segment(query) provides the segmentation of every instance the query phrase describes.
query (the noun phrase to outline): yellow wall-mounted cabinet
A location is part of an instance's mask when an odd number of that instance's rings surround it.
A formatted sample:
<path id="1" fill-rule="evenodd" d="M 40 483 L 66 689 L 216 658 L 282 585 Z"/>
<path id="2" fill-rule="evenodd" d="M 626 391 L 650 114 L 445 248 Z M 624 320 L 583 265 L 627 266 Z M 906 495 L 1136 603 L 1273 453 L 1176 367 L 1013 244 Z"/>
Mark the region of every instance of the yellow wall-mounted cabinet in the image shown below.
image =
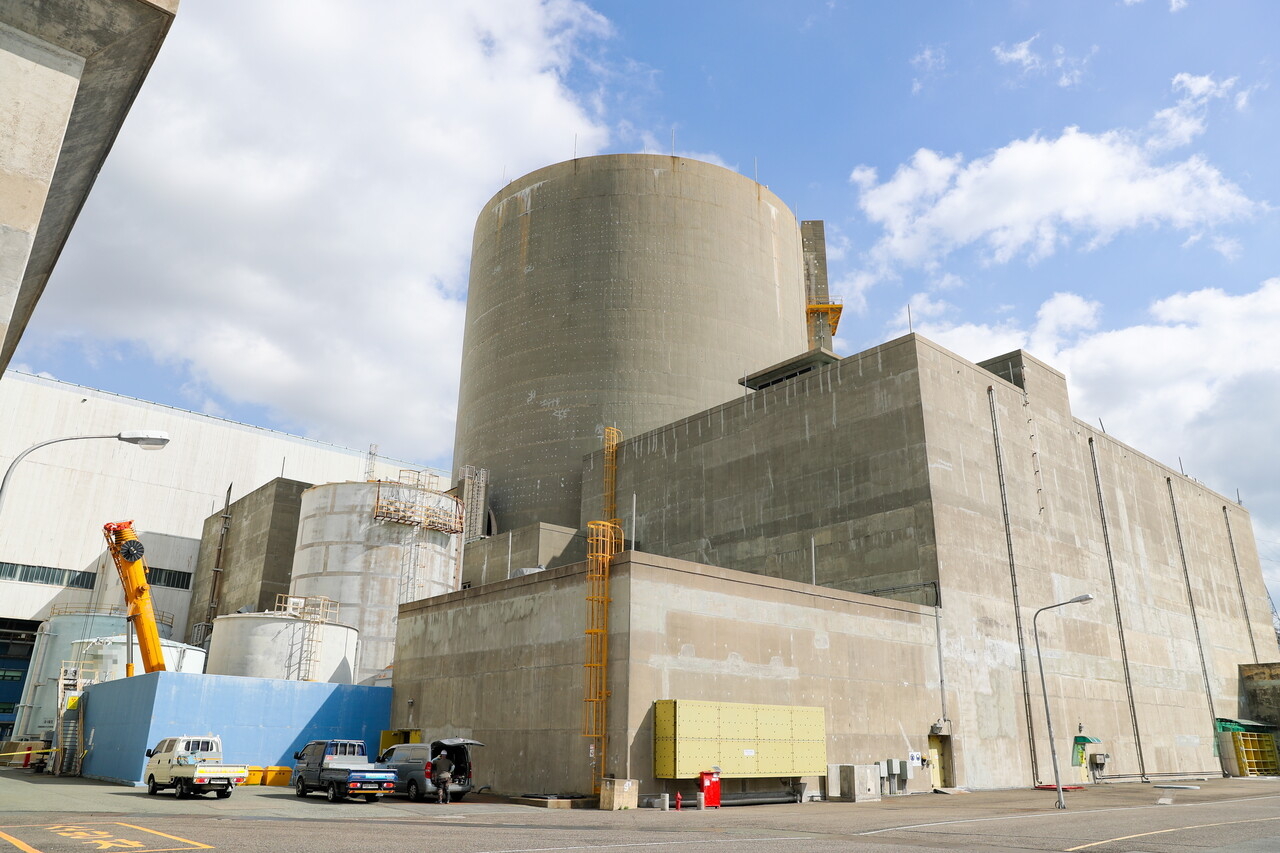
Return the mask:
<path id="1" fill-rule="evenodd" d="M 719 768 L 721 777 L 791 777 L 820 775 L 826 772 L 825 708 L 819 707 L 723 703 L 688 700 L 659 700 L 654 703 L 654 775 L 658 778 L 696 778 L 699 773 Z"/>

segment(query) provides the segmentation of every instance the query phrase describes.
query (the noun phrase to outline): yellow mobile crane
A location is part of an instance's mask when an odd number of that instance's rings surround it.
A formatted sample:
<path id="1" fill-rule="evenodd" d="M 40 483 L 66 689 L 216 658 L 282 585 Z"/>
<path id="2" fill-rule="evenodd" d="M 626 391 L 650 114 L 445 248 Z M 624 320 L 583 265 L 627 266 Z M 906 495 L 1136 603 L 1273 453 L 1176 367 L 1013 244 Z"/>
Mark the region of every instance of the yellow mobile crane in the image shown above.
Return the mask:
<path id="1" fill-rule="evenodd" d="M 104 535 L 121 580 L 128 611 L 128 619 L 135 630 L 146 674 L 166 669 L 147 576 L 147 568 L 143 558 L 145 550 L 133 529 L 132 521 L 105 524 Z M 135 675 L 130 652 L 130 660 L 126 665 L 126 677 Z"/>

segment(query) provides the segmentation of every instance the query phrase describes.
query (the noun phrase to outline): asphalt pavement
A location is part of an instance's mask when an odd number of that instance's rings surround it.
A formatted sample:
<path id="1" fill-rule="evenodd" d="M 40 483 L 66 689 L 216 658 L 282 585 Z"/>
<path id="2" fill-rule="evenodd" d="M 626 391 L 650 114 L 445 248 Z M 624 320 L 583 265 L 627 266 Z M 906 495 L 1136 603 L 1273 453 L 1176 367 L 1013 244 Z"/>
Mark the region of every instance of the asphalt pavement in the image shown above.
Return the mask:
<path id="1" fill-rule="evenodd" d="M 1098 785 L 1068 794 L 1068 810 L 1054 809 L 1055 792 L 1029 789 L 901 796 L 870 803 L 812 802 L 802 804 L 746 806 L 703 811 L 552 809 L 513 804 L 500 797 L 472 794 L 463 802 L 444 806 L 391 796 L 378 803 L 329 803 L 319 795 L 298 799 L 290 788 L 242 786 L 227 800 L 205 797 L 178 801 L 170 792 L 150 797 L 144 789 L 78 779 L 31 775 L 28 770 L 0 769 L 0 848 L 35 853 L 94 850 L 167 851 L 204 849 L 325 852 L 435 848 L 453 853 L 523 853 L 596 849 L 634 853 L 673 853 L 765 850 L 798 853 L 813 851 L 1070 851 L 1074 853 L 1280 853 L 1280 778 L 1187 780 L 1171 783 L 1198 788 L 1164 788 L 1144 783 Z"/>

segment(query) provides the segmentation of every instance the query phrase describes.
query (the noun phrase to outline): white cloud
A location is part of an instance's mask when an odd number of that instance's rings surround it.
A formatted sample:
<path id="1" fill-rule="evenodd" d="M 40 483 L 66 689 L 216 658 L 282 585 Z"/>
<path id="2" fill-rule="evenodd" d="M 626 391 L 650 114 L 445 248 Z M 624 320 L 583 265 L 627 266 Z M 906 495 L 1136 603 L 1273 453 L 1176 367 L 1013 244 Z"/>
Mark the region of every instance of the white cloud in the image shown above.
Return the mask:
<path id="1" fill-rule="evenodd" d="M 1002 43 L 992 48 L 993 53 L 1000 64 L 1005 65 L 1016 65 L 1025 73 L 1037 70 L 1043 67 L 1043 59 L 1030 47 L 1039 37 L 1039 33 L 1022 42 L 1018 43 L 1007 49 Z"/>
<path id="2" fill-rule="evenodd" d="M 264 407 L 285 427 L 359 448 L 375 440 L 387 454 L 440 463 L 451 453 L 466 275 L 473 224 L 486 199 L 507 179 L 572 155 L 601 151 L 610 136 L 596 102 L 575 97 L 565 77 L 594 73 L 594 46 L 611 34 L 606 20 L 578 0 L 501 0 L 480 4 L 382 3 L 374 16 L 358 4 L 313 0 L 304 15 L 287 5 L 229 1 L 183 7 L 41 304 L 28 340 L 77 340 L 91 350 L 142 339 L 154 358 L 188 374 L 191 406 L 216 412 L 217 398 Z M 83 337 L 80 329 L 102 330 L 103 339 Z"/>
<path id="3" fill-rule="evenodd" d="M 1188 0 L 1169 0 L 1169 9 L 1172 14 L 1180 11 L 1188 6 Z"/>
<path id="4" fill-rule="evenodd" d="M 1211 100 L 1227 97 L 1238 80 L 1234 77 L 1220 82 L 1207 75 L 1198 76 L 1180 72 L 1172 80 L 1173 90 L 1182 92 L 1182 96 L 1174 106 L 1158 111 L 1152 121 L 1152 133 L 1146 144 L 1153 149 L 1177 148 L 1188 144 L 1195 138 L 1205 132 L 1207 125 L 1208 107 Z M 1237 109 L 1243 109 L 1238 102 Z"/>
<path id="5" fill-rule="evenodd" d="M 1079 84 L 1084 76 L 1090 59 L 1100 50 L 1095 44 L 1087 54 L 1080 56 L 1070 56 L 1061 45 L 1055 45 L 1053 49 L 1054 54 L 1053 65 L 1058 73 L 1057 85 L 1064 88 L 1070 88 Z"/>
<path id="6" fill-rule="evenodd" d="M 1120 130 L 1091 134 L 1070 126 L 1057 137 L 1033 136 L 1011 142 L 987 156 L 966 162 L 961 154 L 949 156 L 924 148 L 882 182 L 876 170 L 862 164 L 851 171 L 850 181 L 859 191 L 859 204 L 866 218 L 883 229 L 883 234 L 862 259 L 861 269 L 841 283 L 862 300 L 868 288 L 908 267 L 932 271 L 943 258 L 960 249 L 976 249 L 986 263 L 1004 264 L 1020 256 L 1035 263 L 1076 242 L 1088 250 L 1103 245 L 1122 232 L 1145 228 L 1171 228 L 1195 234 L 1252 216 L 1267 206 L 1249 199 L 1243 191 L 1200 155 L 1167 163 L 1156 158 L 1162 146 L 1146 145 L 1136 133 Z M 1194 106 L 1229 91 L 1234 81 L 1216 82 L 1212 78 L 1178 74 L 1173 83 L 1189 105 L 1179 114 L 1190 115 Z M 1223 237 L 1215 246 L 1226 255 L 1239 249 L 1238 245 Z M 1157 132 L 1167 141 L 1171 123 L 1162 119 Z"/>
<path id="7" fill-rule="evenodd" d="M 912 79 L 912 94 L 919 94 L 930 80 L 945 70 L 947 62 L 945 49 L 938 46 L 926 46 L 910 59 L 910 64 L 921 75 Z"/>

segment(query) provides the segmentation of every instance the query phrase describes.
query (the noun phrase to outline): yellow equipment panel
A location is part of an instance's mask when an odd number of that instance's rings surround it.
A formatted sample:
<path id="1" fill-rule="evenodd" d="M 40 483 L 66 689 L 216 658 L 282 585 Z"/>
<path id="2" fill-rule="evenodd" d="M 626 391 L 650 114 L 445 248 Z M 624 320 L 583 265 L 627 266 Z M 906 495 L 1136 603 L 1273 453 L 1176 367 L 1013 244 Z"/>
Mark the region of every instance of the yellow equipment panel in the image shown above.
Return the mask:
<path id="1" fill-rule="evenodd" d="M 721 777 L 792 777 L 818 775 L 826 773 L 825 709 L 821 707 L 724 703 L 690 700 L 659 700 L 654 703 L 654 777 L 673 779 L 696 778 L 699 773 L 719 768 Z"/>

